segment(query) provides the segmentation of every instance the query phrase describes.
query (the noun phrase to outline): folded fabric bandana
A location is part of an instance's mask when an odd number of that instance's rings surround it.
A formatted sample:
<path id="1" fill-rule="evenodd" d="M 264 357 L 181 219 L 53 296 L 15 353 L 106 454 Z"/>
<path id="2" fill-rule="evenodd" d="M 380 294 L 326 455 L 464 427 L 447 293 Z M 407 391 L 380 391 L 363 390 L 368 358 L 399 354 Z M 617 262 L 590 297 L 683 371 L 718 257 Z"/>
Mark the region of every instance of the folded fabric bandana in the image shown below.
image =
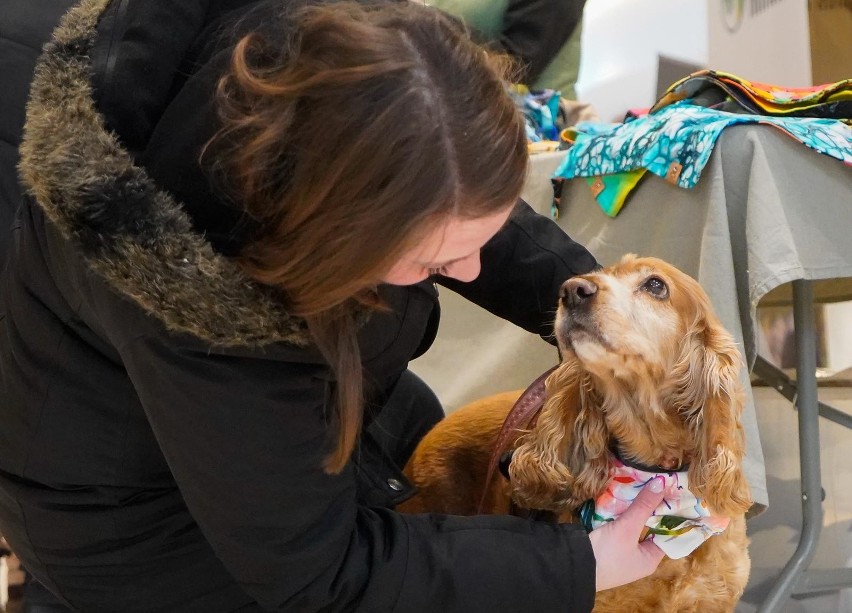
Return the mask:
<path id="1" fill-rule="evenodd" d="M 615 456 L 611 456 L 611 479 L 605 491 L 595 500 L 589 500 L 581 507 L 580 514 L 583 525 L 590 531 L 598 528 L 615 519 L 627 509 L 645 485 L 655 478 L 664 479 L 667 496 L 646 523 L 649 538 L 670 558 L 677 559 L 687 556 L 710 537 L 722 533 L 729 524 L 729 518 L 712 516 L 702 500 L 689 491 L 687 471 L 667 472 L 653 472 L 626 464 Z"/>
<path id="2" fill-rule="evenodd" d="M 730 112 L 763 115 L 826 118 L 837 119 L 852 125 L 852 78 L 834 83 L 803 88 L 792 88 L 750 81 L 726 72 L 703 69 L 673 84 L 651 109 L 651 114 L 670 104 L 689 98 L 692 103 Z"/>
<path id="3" fill-rule="evenodd" d="M 557 124 L 559 120 L 560 102 L 560 92 L 551 89 L 534 91 L 530 91 L 525 85 L 514 85 L 508 88 L 516 106 L 524 114 L 526 133 L 529 143 L 536 143 L 544 141 L 558 142 L 559 128 Z"/>

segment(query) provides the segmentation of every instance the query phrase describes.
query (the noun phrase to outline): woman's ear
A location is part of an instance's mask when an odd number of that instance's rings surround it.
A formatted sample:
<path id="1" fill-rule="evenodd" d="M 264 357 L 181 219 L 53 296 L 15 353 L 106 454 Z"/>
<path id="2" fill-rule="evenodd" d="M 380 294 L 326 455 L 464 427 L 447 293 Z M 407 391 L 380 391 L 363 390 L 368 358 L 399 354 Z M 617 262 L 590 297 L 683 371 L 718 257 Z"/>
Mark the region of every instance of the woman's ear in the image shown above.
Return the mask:
<path id="1" fill-rule="evenodd" d="M 740 374 L 743 364 L 741 355 L 732 337 L 710 313 L 690 331 L 681 360 L 676 368 L 680 373 L 682 404 L 696 447 L 688 473 L 690 488 L 717 515 L 734 516 L 746 512 L 752 503 L 750 491 L 743 470 L 743 460 L 745 452 L 745 440 L 741 420 L 744 398 Z"/>
<path id="2" fill-rule="evenodd" d="M 549 377 L 546 383 L 547 399 L 535 425 L 520 438 L 509 468 L 510 481 L 515 501 L 526 508 L 559 511 L 575 508 L 602 490 L 608 477 L 608 467 L 606 451 L 608 436 L 602 415 L 598 407 L 588 407 L 590 396 L 582 386 L 583 373 L 575 362 L 569 359 Z"/>

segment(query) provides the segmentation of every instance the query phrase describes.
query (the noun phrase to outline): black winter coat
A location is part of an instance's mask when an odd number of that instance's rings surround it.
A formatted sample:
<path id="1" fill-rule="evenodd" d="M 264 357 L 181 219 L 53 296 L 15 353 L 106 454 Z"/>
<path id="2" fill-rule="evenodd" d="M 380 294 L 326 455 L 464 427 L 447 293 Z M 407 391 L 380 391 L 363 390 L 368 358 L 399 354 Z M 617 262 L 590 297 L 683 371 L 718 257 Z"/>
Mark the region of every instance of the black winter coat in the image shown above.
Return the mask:
<path id="1" fill-rule="evenodd" d="M 21 191 L 17 177 L 18 152 L 24 121 L 26 100 L 35 64 L 42 46 L 47 40 L 62 14 L 73 4 L 73 0 L 39 0 L 36 4 L 31 0 L 3 0 L 0 4 L 0 269 L 8 247 L 9 229 L 21 199 Z"/>
<path id="2" fill-rule="evenodd" d="M 249 281 L 231 261 L 233 209 L 209 198 L 191 153 L 209 116 L 207 66 L 183 84 L 183 60 L 206 21 L 241 2 L 86 0 L 69 14 L 36 71 L 22 151 L 22 172 L 28 191 L 15 224 L 9 261 L 0 283 L 0 527 L 32 572 L 79 611 L 351 611 L 450 612 L 589 611 L 593 603 L 594 561 L 587 535 L 576 527 L 532 522 L 512 517 L 409 516 L 393 512 L 399 491 L 377 498 L 374 485 L 400 473 L 382 454 L 361 454 L 337 477 L 324 473 L 320 466 L 333 441 L 327 422 L 330 371 L 310 341 L 302 321 L 287 314 L 270 290 Z M 482 251 L 483 274 L 473 283 L 451 285 L 465 296 L 534 333 L 547 335 L 559 287 L 566 277 L 591 270 L 595 260 L 551 223 L 521 203 L 514 218 Z M 373 315 L 359 333 L 366 376 L 389 388 L 414 356 L 428 348 L 437 327 L 437 292 L 430 282 L 380 290 L 392 311 Z"/>

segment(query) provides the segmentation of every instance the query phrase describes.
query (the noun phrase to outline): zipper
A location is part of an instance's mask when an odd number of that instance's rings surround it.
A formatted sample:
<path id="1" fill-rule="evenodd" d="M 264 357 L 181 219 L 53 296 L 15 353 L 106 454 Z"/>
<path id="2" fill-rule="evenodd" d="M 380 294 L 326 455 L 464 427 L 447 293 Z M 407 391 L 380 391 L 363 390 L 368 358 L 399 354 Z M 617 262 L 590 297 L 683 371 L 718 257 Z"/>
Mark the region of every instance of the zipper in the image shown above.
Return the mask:
<path id="1" fill-rule="evenodd" d="M 119 47 L 119 42 L 127 28 L 125 23 L 128 6 L 131 0 L 112 0 L 110 6 L 104 14 L 102 20 L 111 12 L 111 31 L 109 35 L 108 45 L 105 53 L 94 53 L 93 72 L 95 76 L 95 80 L 100 82 L 100 98 L 105 95 L 116 69 Z"/>

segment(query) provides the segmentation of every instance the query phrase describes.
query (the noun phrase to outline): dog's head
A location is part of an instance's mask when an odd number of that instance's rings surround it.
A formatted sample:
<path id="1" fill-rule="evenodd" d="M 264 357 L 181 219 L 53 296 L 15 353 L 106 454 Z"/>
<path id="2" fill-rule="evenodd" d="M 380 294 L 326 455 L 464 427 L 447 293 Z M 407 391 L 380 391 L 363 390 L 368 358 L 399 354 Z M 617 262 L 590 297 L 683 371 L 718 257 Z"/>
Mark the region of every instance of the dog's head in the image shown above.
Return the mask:
<path id="1" fill-rule="evenodd" d="M 745 512 L 751 500 L 742 469 L 745 442 L 739 417 L 742 409 L 741 356 L 733 340 L 712 311 L 708 297 L 695 280 L 659 259 L 628 256 L 612 267 L 568 280 L 562 288 L 554 332 L 563 355 L 563 363 L 547 382 L 547 401 L 533 429 L 521 438 L 510 468 L 516 499 L 531 508 L 568 509 L 600 494 L 609 478 L 609 453 L 613 446 L 627 459 L 672 470 L 688 464 L 691 488 L 716 514 L 731 516 Z"/>

